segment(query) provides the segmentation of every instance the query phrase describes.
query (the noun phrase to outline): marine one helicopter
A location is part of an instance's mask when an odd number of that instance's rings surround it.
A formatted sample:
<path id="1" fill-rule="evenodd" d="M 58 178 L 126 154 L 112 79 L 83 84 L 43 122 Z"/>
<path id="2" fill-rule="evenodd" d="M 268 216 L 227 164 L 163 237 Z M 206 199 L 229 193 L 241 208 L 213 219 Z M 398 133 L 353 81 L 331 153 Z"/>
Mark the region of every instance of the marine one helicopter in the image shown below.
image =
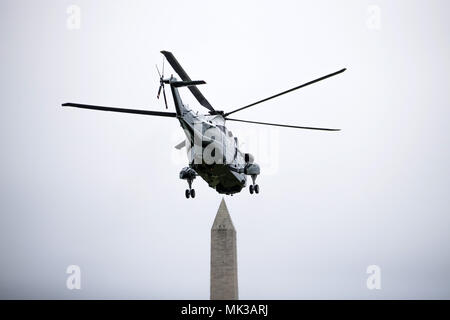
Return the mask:
<path id="1" fill-rule="evenodd" d="M 104 111 L 108 111 L 146 115 L 177 118 L 186 135 L 186 139 L 174 147 L 178 149 L 186 148 L 189 165 L 181 170 L 179 174 L 180 179 L 186 180 L 188 184 L 185 194 L 186 198 L 195 198 L 195 191 L 192 187 L 192 183 L 197 176 L 202 177 L 208 184 L 212 188 L 221 194 L 232 195 L 241 191 L 246 185 L 246 176 L 251 176 L 252 182 L 249 186 L 250 194 L 259 193 L 260 189 L 255 180 L 260 173 L 260 166 L 254 162 L 254 157 L 249 153 L 243 153 L 238 148 L 238 140 L 225 126 L 226 121 L 236 121 L 248 123 L 302 129 L 333 131 L 339 131 L 339 129 L 308 127 L 253 121 L 231 118 L 230 115 L 269 100 L 344 72 L 345 68 L 340 70 L 269 97 L 244 106 L 228 112 L 214 109 L 196 86 L 207 83 L 202 80 L 192 80 L 181 66 L 172 53 L 167 51 L 161 52 L 181 79 L 180 81 L 172 75 L 168 78 L 164 78 L 164 58 L 161 74 L 156 66 L 160 80 L 160 84 L 157 96 L 158 100 L 162 91 L 166 109 L 168 109 L 165 87 L 166 83 L 170 87 L 175 108 L 175 112 L 167 112 L 129 109 L 73 103 L 65 103 L 61 106 Z M 182 102 L 179 92 L 179 87 L 187 87 L 202 106 L 209 110 L 207 114 L 200 114 L 190 109 Z"/>

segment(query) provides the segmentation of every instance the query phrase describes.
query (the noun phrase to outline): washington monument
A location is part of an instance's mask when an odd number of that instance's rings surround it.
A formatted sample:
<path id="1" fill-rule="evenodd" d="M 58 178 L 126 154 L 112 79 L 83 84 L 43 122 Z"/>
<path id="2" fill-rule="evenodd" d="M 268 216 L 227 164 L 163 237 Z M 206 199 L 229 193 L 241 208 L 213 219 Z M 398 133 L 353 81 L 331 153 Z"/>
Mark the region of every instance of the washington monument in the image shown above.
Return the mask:
<path id="1" fill-rule="evenodd" d="M 224 199 L 222 199 L 211 230 L 211 259 L 210 300 L 238 300 L 238 295 L 237 259 L 236 232 L 230 216 Z"/>

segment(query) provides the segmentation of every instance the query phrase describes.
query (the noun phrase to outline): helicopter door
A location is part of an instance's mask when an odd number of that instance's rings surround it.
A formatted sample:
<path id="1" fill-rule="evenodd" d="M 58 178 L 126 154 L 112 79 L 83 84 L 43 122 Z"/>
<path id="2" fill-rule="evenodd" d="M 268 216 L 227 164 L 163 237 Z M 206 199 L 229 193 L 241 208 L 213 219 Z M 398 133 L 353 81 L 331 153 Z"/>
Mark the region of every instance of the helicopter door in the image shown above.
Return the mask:
<path id="1" fill-rule="evenodd" d="M 225 154 L 225 158 L 226 164 L 228 164 L 232 163 L 235 157 L 235 142 L 232 135 L 231 131 L 225 130 L 224 137 Z"/>
<path id="2" fill-rule="evenodd" d="M 200 164 L 203 163 L 203 148 L 204 150 L 203 141 L 203 133 L 205 129 L 203 125 L 203 121 L 195 121 L 192 129 L 193 129 L 192 145 L 189 151 L 189 156 L 190 163 Z"/>

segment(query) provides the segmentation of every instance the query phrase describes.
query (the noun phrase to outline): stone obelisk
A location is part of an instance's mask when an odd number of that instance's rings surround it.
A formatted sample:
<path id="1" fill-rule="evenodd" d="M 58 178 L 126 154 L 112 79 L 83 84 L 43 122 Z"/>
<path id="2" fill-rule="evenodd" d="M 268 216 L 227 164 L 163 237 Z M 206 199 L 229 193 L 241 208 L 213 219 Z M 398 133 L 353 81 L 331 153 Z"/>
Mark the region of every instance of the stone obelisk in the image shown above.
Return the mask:
<path id="1" fill-rule="evenodd" d="M 236 231 L 233 224 L 224 199 L 222 199 L 211 230 L 211 263 L 210 286 L 210 300 L 238 300 L 237 258 Z"/>

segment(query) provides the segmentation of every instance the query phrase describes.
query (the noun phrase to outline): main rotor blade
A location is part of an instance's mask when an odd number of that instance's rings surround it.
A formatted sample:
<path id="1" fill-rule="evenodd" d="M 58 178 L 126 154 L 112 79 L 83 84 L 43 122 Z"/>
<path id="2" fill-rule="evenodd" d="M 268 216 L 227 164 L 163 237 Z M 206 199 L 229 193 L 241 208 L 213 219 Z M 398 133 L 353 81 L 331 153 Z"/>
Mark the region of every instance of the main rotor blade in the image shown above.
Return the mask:
<path id="1" fill-rule="evenodd" d="M 288 90 L 284 91 L 280 93 L 261 100 L 237 109 L 227 113 L 225 113 L 225 116 L 227 116 L 234 113 L 250 107 L 260 103 L 264 102 L 282 95 L 293 91 L 312 84 L 341 73 L 345 71 L 347 69 L 345 68 L 335 72 L 322 77 L 303 84 Z"/>
<path id="2" fill-rule="evenodd" d="M 181 78 L 184 81 L 191 81 L 190 77 L 189 77 L 185 71 L 171 52 L 165 51 L 161 51 L 172 67 Z M 194 96 L 199 102 L 201 105 L 211 111 L 215 111 L 214 109 L 208 101 L 196 86 L 190 86 L 189 89 Z"/>
<path id="3" fill-rule="evenodd" d="M 254 124 L 258 124 L 274 126 L 284 127 L 302 129 L 318 130 L 331 131 L 340 131 L 340 129 L 321 128 L 313 127 L 309 127 L 297 126 L 281 124 L 269 123 L 263 122 L 251 121 L 238 119 L 228 118 L 224 118 L 228 121 L 234 121 L 250 123 Z"/>
<path id="4" fill-rule="evenodd" d="M 68 107 L 74 107 L 86 109 L 105 111 L 119 112 L 123 113 L 127 113 L 145 115 L 157 116 L 168 117 L 176 117 L 176 113 L 170 112 L 151 111 L 147 110 L 143 110 L 129 109 L 110 107 L 81 104 L 73 103 L 65 103 L 61 106 Z"/>

